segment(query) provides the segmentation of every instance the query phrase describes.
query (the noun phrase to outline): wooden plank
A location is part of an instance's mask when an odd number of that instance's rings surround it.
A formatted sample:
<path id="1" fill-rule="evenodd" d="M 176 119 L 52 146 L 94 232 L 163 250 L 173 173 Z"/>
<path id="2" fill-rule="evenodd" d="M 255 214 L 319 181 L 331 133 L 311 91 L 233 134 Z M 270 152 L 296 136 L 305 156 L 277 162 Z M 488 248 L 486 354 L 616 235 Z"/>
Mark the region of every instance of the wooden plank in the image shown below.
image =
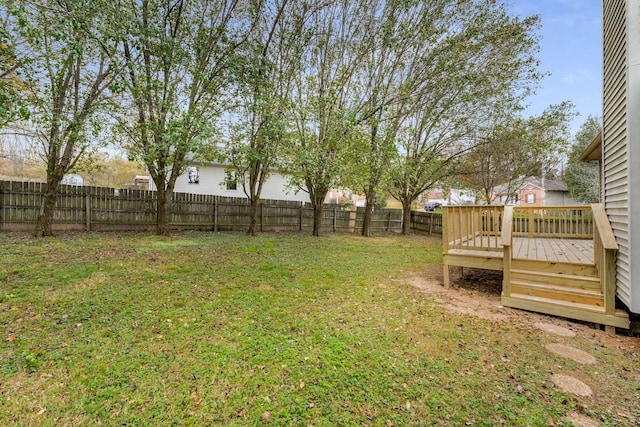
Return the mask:
<path id="1" fill-rule="evenodd" d="M 627 313 L 621 310 L 617 310 L 614 315 L 606 314 L 602 308 L 599 308 L 570 303 L 560 303 L 534 297 L 519 296 L 513 293 L 511 297 L 504 297 L 500 300 L 504 306 L 542 313 L 573 319 L 586 321 L 595 323 L 629 329 L 630 323 Z"/>
<path id="2" fill-rule="evenodd" d="M 539 239 L 542 245 L 544 254 L 544 259 L 551 262 L 557 262 L 558 260 L 558 256 L 556 255 L 556 251 L 554 247 L 552 247 L 552 244 L 551 239 Z"/>
<path id="3" fill-rule="evenodd" d="M 558 301 L 563 301 L 597 307 L 604 308 L 604 296 L 599 291 L 583 290 L 575 288 L 572 289 L 565 287 L 541 284 L 536 284 L 528 283 L 516 280 L 511 280 L 511 287 L 512 295 L 518 294 Z"/>
<path id="4" fill-rule="evenodd" d="M 444 264 L 452 266 L 456 266 L 472 268 L 487 269 L 491 270 L 502 271 L 503 267 L 503 262 L 502 257 L 494 257 L 472 256 L 467 254 L 463 255 L 448 253 L 443 259 Z"/>

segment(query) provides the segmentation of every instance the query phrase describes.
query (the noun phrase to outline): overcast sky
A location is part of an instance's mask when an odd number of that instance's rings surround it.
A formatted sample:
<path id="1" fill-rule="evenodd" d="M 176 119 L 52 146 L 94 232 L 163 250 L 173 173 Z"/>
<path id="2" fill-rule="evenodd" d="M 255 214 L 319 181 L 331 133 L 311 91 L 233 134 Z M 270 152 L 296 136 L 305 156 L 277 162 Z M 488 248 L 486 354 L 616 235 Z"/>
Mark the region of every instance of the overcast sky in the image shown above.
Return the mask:
<path id="1" fill-rule="evenodd" d="M 537 114 L 543 111 L 548 105 L 570 100 L 574 103 L 580 116 L 572 122 L 572 129 L 574 133 L 589 115 L 602 116 L 602 45 L 601 0 L 510 0 L 511 10 L 516 14 L 523 16 L 539 14 L 542 22 L 540 49 L 538 56 L 541 62 L 540 70 L 552 73 L 541 82 L 541 86 L 536 95 L 529 99 L 528 113 Z"/>

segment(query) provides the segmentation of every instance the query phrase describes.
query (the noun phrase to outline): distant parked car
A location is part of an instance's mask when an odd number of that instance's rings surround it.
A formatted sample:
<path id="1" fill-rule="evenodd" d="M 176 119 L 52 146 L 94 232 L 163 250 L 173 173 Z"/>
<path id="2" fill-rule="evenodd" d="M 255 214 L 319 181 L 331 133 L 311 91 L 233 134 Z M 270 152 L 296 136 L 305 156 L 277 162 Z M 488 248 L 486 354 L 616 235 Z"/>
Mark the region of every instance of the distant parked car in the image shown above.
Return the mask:
<path id="1" fill-rule="evenodd" d="M 442 205 L 441 203 L 437 202 L 429 202 L 424 205 L 424 210 L 428 212 L 432 212 L 441 209 Z"/>

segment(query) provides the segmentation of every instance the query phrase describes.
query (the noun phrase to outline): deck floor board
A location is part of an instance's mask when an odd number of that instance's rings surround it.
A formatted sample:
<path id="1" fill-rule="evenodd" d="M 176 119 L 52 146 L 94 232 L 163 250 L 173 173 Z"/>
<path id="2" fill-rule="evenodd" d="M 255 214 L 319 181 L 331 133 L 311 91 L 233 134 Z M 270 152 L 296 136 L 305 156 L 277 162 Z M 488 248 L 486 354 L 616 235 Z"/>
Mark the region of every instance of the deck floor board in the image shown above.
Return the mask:
<path id="1" fill-rule="evenodd" d="M 593 241 L 584 239 L 540 238 L 513 237 L 513 259 L 571 263 L 588 264 L 593 264 Z M 491 257 L 502 257 L 503 246 L 501 240 L 494 237 L 479 236 L 474 239 L 470 239 L 457 247 L 449 249 L 449 253 L 461 255 L 467 254 L 474 256 L 481 254 Z"/>

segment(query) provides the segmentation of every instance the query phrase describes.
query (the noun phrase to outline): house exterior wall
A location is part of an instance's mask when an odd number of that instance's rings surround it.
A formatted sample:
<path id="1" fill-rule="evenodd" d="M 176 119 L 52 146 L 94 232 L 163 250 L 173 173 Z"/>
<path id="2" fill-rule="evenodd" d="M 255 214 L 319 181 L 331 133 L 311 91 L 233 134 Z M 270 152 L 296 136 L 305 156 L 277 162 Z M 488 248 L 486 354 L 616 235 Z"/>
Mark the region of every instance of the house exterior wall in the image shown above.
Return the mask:
<path id="1" fill-rule="evenodd" d="M 640 186 L 640 120 L 636 119 L 640 116 L 640 3 L 634 0 L 603 0 L 603 158 L 602 169 L 603 201 L 619 247 L 616 267 L 617 296 L 633 313 L 640 313 L 640 264 L 631 262 L 634 254 L 640 254 Z"/>
<path id="2" fill-rule="evenodd" d="M 519 206 L 539 206 L 543 204 L 544 200 L 544 195 L 542 189 L 536 186 L 531 185 L 527 185 L 519 192 Z"/>
<path id="3" fill-rule="evenodd" d="M 209 165 L 197 165 L 198 169 L 198 183 L 190 182 L 188 172 L 183 173 L 177 178 L 174 192 L 197 194 L 215 195 L 227 197 L 246 197 L 241 184 L 238 182 L 235 189 L 228 189 L 225 182 L 226 174 L 224 165 L 213 164 Z M 286 177 L 276 172 L 272 172 L 264 184 L 261 196 L 262 199 L 267 199 L 287 201 L 292 201 L 309 202 L 310 200 L 307 193 L 300 191 L 296 193 L 288 189 L 288 181 Z M 156 190 L 155 186 L 152 181 L 150 190 Z"/>

